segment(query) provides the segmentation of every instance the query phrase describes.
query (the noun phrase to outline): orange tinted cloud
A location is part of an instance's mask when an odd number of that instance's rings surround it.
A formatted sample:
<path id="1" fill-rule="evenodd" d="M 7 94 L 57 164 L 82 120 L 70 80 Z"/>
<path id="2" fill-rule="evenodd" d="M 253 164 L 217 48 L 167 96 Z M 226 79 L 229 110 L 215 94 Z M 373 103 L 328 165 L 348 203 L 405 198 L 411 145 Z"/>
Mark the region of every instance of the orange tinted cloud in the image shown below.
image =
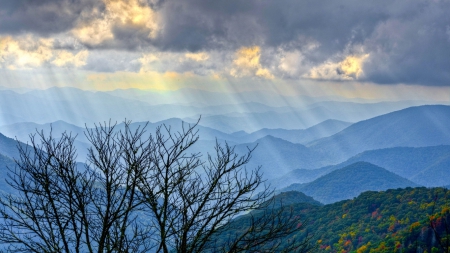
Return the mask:
<path id="1" fill-rule="evenodd" d="M 254 76 L 261 77 L 267 79 L 273 79 L 274 77 L 269 70 L 263 67 L 260 62 L 261 50 L 259 46 L 255 46 L 251 47 L 243 47 L 235 53 L 235 58 L 233 62 L 233 66 L 229 74 L 235 77 Z"/>

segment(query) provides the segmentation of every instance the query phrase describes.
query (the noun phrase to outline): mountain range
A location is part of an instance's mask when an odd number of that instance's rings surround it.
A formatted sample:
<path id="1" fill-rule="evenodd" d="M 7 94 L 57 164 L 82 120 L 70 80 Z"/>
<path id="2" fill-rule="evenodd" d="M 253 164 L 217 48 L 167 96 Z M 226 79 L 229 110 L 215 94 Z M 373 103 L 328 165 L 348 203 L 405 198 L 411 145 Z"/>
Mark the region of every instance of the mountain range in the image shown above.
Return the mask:
<path id="1" fill-rule="evenodd" d="M 366 151 L 355 156 L 339 164 L 326 166 L 318 169 L 309 170 L 305 169 L 295 169 L 280 177 L 269 180 L 272 185 L 279 189 L 295 183 L 307 183 L 313 181 L 321 176 L 336 170 L 340 169 L 357 162 L 368 162 L 386 169 L 417 184 L 429 187 L 439 187 L 448 184 L 448 179 L 450 175 L 450 146 L 446 145 L 435 146 L 414 148 L 408 147 L 400 147 Z"/>
<path id="2" fill-rule="evenodd" d="M 450 107 L 437 105 L 414 107 L 390 113 L 367 120 L 351 124 L 342 121 L 328 120 L 310 128 L 293 130 L 279 129 L 263 129 L 249 134 L 242 131 L 230 134 L 200 125 L 197 127 L 200 139 L 194 150 L 205 153 L 213 148 L 216 139 L 220 142 L 226 141 L 231 145 L 237 145 L 236 150 L 242 154 L 247 152 L 247 148 L 259 145 L 255 151 L 249 166 L 255 168 L 262 165 L 267 179 L 273 180 L 275 186 L 280 187 L 287 186 L 287 183 L 307 183 L 331 171 L 358 161 L 366 161 L 382 167 L 421 185 L 432 186 L 446 185 L 445 178 L 448 173 L 446 169 L 448 162 L 448 152 L 446 148 L 426 149 L 432 145 L 450 143 L 450 131 L 444 123 L 450 123 Z M 29 141 L 29 134 L 41 129 L 48 135 L 51 125 L 54 136 L 60 135 L 65 130 L 77 136 L 77 148 L 80 153 L 80 161 L 84 162 L 85 150 L 89 145 L 84 135 L 85 129 L 62 121 L 58 121 L 51 124 L 19 123 L 0 127 L 0 132 L 23 142 Z M 170 126 L 172 131 L 181 131 L 183 124 L 182 120 L 174 118 L 154 123 L 149 123 L 147 127 L 148 133 L 154 133 L 157 127 L 163 124 Z M 426 148 L 416 150 L 398 149 L 398 146 L 422 147 Z M 387 146 L 396 146 L 391 149 L 383 151 L 372 151 Z M 274 182 L 281 176 L 290 172 L 297 175 L 289 174 L 280 180 L 281 184 Z M 131 128 L 135 129 L 144 123 L 136 122 L 131 124 Z M 352 157 L 364 151 L 369 152 L 357 157 Z M 297 169 L 320 169 L 311 171 L 301 171 Z M 118 130 L 124 125 L 118 124 Z"/>
<path id="3" fill-rule="evenodd" d="M 311 127 L 304 129 L 293 129 L 289 130 L 285 129 L 270 129 L 266 128 L 253 132 L 249 134 L 245 132 L 241 131 L 233 133 L 232 135 L 238 137 L 243 142 L 253 142 L 268 135 L 279 138 L 283 139 L 290 142 L 295 143 L 305 144 L 310 142 L 321 138 L 330 136 L 348 127 L 352 123 L 329 119 Z"/>
<path id="4" fill-rule="evenodd" d="M 261 120 L 275 122 L 285 126 L 290 124 L 299 128 L 295 129 L 278 128 L 274 129 L 265 128 L 249 133 L 244 131 L 224 132 L 211 127 L 206 127 L 208 119 L 228 117 L 221 115 L 202 117 L 197 128 L 200 139 L 192 151 L 206 153 L 212 149 L 216 141 L 236 145 L 235 149 L 238 154 L 244 154 L 254 147 L 251 161 L 246 165 L 251 169 L 260 166 L 265 178 L 279 189 L 288 185 L 310 183 L 335 171 L 342 169 L 358 162 L 369 162 L 396 174 L 418 185 L 431 186 L 448 185 L 446 179 L 449 175 L 450 153 L 450 140 L 450 106 L 434 105 L 411 107 L 353 123 L 331 119 L 327 119 L 314 126 L 302 129 L 299 122 L 306 114 L 299 117 L 302 111 L 296 111 L 290 107 L 275 107 L 256 102 L 247 102 L 246 104 L 220 105 L 202 108 L 207 110 L 229 112 L 251 118 L 246 124 L 255 124 L 255 129 L 264 124 L 258 121 L 259 114 Z M 25 92 L 21 94 L 6 90 L 0 90 L 0 96 L 12 95 L 6 100 L 0 100 L 2 103 L 27 100 L 36 102 L 40 106 L 16 109 L 27 113 L 17 117 L 12 110 L 2 114 L 3 118 L 13 114 L 18 120 L 32 116 L 48 120 L 46 111 L 37 111 L 50 103 L 60 103 L 62 110 L 48 117 L 60 117 L 59 113 L 65 112 L 70 109 L 87 114 L 88 107 L 107 99 L 111 105 L 110 110 L 128 103 L 128 106 L 150 108 L 148 103 L 108 93 L 92 92 L 66 88 L 64 89 L 54 88 L 49 90 Z M 85 129 L 69 122 L 59 120 L 52 123 L 21 122 L 8 125 L 0 124 L 0 133 L 10 137 L 14 137 L 23 142 L 29 141 L 29 134 L 41 130 L 47 135 L 51 132 L 57 138 L 65 131 L 77 136 L 75 144 L 79 153 L 79 161 L 84 162 L 89 143 L 84 134 Z M 304 111 L 315 110 L 316 119 L 326 112 L 339 116 L 337 111 L 343 107 L 348 114 L 365 111 L 364 115 L 377 114 L 394 108 L 403 106 L 408 103 L 376 103 L 362 105 L 358 103 L 320 101 L 303 106 Z M 180 131 L 189 124 L 178 118 L 171 118 L 147 124 L 147 134 L 154 133 L 158 127 L 164 124 L 174 133 Z M 16 141 L 6 138 L 0 138 L 2 146 L 0 153 L 11 158 L 17 158 L 19 154 L 15 151 Z M 184 108 L 201 108 L 183 105 L 155 105 L 175 110 L 180 106 Z M 132 131 L 147 123 L 135 122 L 130 125 Z M 86 109 L 70 108 L 75 101 L 83 105 Z M 118 123 L 117 129 L 123 129 L 123 123 Z M 240 123 L 234 121 L 238 129 Z M 89 101 L 96 101 L 91 104 L 85 104 Z M 125 106 L 123 112 L 130 110 Z M 70 112 L 66 117 L 71 118 Z M 158 113 L 165 112 L 161 109 Z"/>
<path id="5" fill-rule="evenodd" d="M 355 103 L 331 101 L 320 102 L 304 107 L 293 110 L 278 111 L 272 110 L 256 112 L 239 113 L 239 112 L 225 114 L 207 115 L 202 118 L 202 125 L 220 130 L 224 132 L 230 133 L 242 130 L 253 132 L 263 128 L 267 128 L 302 129 L 307 128 L 329 119 L 333 119 L 341 121 L 352 122 L 356 122 L 401 109 L 407 108 L 408 106 L 420 104 L 421 103 L 413 101 L 399 102 L 369 103 L 364 104 L 360 103 Z M 195 121 L 197 117 L 193 118 L 183 118 L 189 122 Z"/>
<path id="6" fill-rule="evenodd" d="M 393 112 L 355 123 L 336 134 L 311 142 L 307 146 L 312 150 L 326 154 L 337 163 L 345 160 L 361 152 L 368 150 L 396 147 L 421 147 L 441 145 L 450 145 L 450 139 L 450 106 L 438 105 L 412 107 L 398 111 Z"/>
<path id="7" fill-rule="evenodd" d="M 292 143 L 269 135 L 258 140 L 252 143 L 241 144 L 237 145 L 235 149 L 238 154 L 245 154 L 249 148 L 257 148 L 253 151 L 251 160 L 246 166 L 249 168 L 256 168 L 261 165 L 263 174 L 264 172 L 264 178 L 268 179 L 277 177 L 297 168 L 306 168 L 311 169 L 324 166 L 330 164 L 327 159 L 327 157 L 317 152 L 311 150 L 301 144 Z"/>
<path id="8" fill-rule="evenodd" d="M 354 122 L 410 106 L 425 103 L 421 101 L 377 102 L 362 100 L 356 100 L 352 103 L 340 101 L 325 101 L 333 98 L 292 97 L 286 96 L 281 98 L 267 92 L 228 94 L 185 89 L 191 96 L 180 91 L 163 93 L 134 90 L 118 90 L 109 92 L 89 91 L 72 88 L 60 88 L 54 87 L 44 90 L 33 90 L 18 93 L 12 90 L 0 90 L 0 125 L 6 125 L 21 122 L 33 122 L 41 124 L 62 120 L 75 125 L 82 126 L 87 123 L 90 127 L 95 122 L 112 121 L 121 121 L 126 118 L 136 121 L 159 121 L 174 117 L 183 119 L 188 122 L 196 121 L 201 114 L 204 118 L 203 124 L 228 133 L 243 130 L 251 132 L 264 128 L 300 129 L 312 126 L 328 119 L 334 119 L 350 122 Z M 276 121 L 263 118 L 269 116 L 280 118 Z M 150 95 L 148 99 L 141 98 Z"/>
<path id="9" fill-rule="evenodd" d="M 293 184 L 281 190 L 282 191 L 299 191 L 304 193 L 325 204 L 332 203 L 342 200 L 351 199 L 366 191 L 377 191 L 400 188 L 413 187 L 417 187 L 418 185 L 387 170 L 378 166 L 365 162 L 358 162 L 331 172 L 309 183 L 303 184 Z"/>

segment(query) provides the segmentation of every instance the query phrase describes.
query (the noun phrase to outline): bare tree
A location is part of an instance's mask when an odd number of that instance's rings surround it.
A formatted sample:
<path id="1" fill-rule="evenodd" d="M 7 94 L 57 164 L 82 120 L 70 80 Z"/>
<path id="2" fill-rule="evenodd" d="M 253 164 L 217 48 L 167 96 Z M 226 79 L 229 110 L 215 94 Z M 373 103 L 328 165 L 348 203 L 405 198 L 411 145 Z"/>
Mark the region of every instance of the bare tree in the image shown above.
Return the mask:
<path id="1" fill-rule="evenodd" d="M 31 136 L 31 150 L 19 146 L 20 158 L 16 162 L 16 168 L 10 168 L 8 183 L 17 191 L 0 198 L 0 241 L 9 245 L 8 250 L 13 252 L 203 252 L 306 251 L 309 245 L 307 241 L 290 240 L 288 244 L 282 243 L 283 239 L 299 231 L 303 227 L 297 225 L 300 219 L 287 209 L 270 210 L 265 203 L 274 193 L 264 185 L 259 168 L 248 170 L 244 167 L 250 160 L 253 148 L 243 155 L 237 154 L 232 146 L 216 143 L 215 152 L 204 157 L 199 153 L 187 153 L 198 139 L 196 124 L 185 127 L 179 132 L 172 132 L 169 126 L 159 126 L 153 136 L 145 131 L 146 125 L 132 130 L 131 122 L 124 122 L 122 130 L 114 124 L 101 124 L 92 129 L 87 129 L 85 133 L 92 147 L 88 151 L 87 164 L 81 170 L 76 162 L 75 137 L 65 133 L 59 139 L 39 133 Z M 234 226 L 238 220 L 245 220 L 245 226 L 238 229 Z"/>
<path id="2" fill-rule="evenodd" d="M 50 136 L 46 138 L 42 132 L 31 136 L 31 150 L 18 145 L 20 156 L 15 168 L 11 168 L 8 182 L 17 192 L 0 198 L 0 214 L 3 221 L 0 225 L 0 241 L 9 245 L 8 250 L 12 252 L 146 252 L 152 247 L 147 239 L 151 235 L 148 227 L 142 226 L 138 214 L 141 204 L 138 199 L 137 183 L 140 175 L 138 168 L 148 162 L 143 152 L 133 152 L 138 149 L 145 150 L 145 143 L 138 142 L 143 131 L 131 132 L 128 128 L 123 132 L 115 132 L 113 126 L 101 126 L 86 132 L 91 144 L 87 159 L 88 165 L 81 169 L 77 167 L 74 143 L 76 138 L 64 133 L 59 140 Z"/>
<path id="3" fill-rule="evenodd" d="M 249 149 L 245 155 L 241 156 L 236 153 L 233 146 L 216 144 L 215 151 L 212 155 L 208 154 L 206 161 L 201 160 L 201 154 L 187 154 L 186 151 L 199 139 L 194 124 L 181 132 L 172 133 L 170 128 L 166 126 L 158 128 L 154 139 L 156 148 L 152 154 L 152 165 L 144 172 L 145 176 L 139 186 L 153 219 L 154 225 L 160 237 L 154 239 L 158 244 L 158 252 L 169 252 L 171 248 L 179 252 L 193 252 L 216 251 L 225 249 L 229 252 L 239 252 L 259 248 L 263 245 L 270 245 L 273 250 L 280 245 L 279 241 L 288 235 L 297 232 L 301 227 L 297 227 L 298 219 L 291 213 L 286 215 L 286 210 L 275 212 L 267 212 L 267 204 L 264 208 L 265 215 L 252 216 L 247 228 L 239 233 L 228 233 L 233 219 L 242 214 L 251 210 L 259 209 L 273 194 L 271 190 L 263 185 L 262 175 L 259 168 L 249 171 L 244 167 L 250 160 L 253 149 Z M 291 246 L 291 250 L 307 244 L 295 242 Z M 226 244 L 217 244 L 217 241 L 226 237 Z"/>

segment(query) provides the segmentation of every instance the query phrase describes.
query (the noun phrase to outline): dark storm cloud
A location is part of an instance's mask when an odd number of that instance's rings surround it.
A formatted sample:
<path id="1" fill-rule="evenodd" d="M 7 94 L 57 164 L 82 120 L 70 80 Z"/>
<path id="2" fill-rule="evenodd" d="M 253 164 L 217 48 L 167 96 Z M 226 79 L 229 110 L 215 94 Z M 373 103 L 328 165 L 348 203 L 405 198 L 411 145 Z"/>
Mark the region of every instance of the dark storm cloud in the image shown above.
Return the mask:
<path id="1" fill-rule="evenodd" d="M 319 44 L 319 48 L 304 53 L 308 61 L 313 64 L 320 64 L 334 55 L 341 53 L 352 54 L 352 47 L 361 46 L 370 56 L 363 69 L 365 74 L 364 80 L 382 84 L 392 84 L 399 83 L 433 85 L 450 85 L 450 2 L 446 0 L 442 1 L 414 0 L 389 0 L 371 1 L 349 0 L 340 1 L 330 0 L 278 0 L 274 1 L 248 0 L 244 1 L 234 0 L 211 1 L 205 0 L 174 0 L 165 2 L 160 11 L 163 18 L 164 28 L 154 43 L 164 50 L 188 50 L 193 51 L 209 49 L 235 49 L 241 46 L 259 45 L 263 47 L 298 47 L 303 43 L 313 41 Z"/>
<path id="2" fill-rule="evenodd" d="M 28 32 L 37 33 L 45 36 L 52 34 L 66 31 L 71 29 L 80 18 L 89 20 L 91 11 L 95 8 L 102 12 L 104 8 L 103 2 L 98 0 L 0 0 L 0 34 L 14 34 Z"/>
<path id="3" fill-rule="evenodd" d="M 450 85 L 450 0 L 384 0 L 372 1 L 350 0 L 162 0 L 142 0 L 141 3 L 151 6 L 158 14 L 159 30 L 156 37 L 148 37 L 149 31 L 144 28 L 117 24 L 113 28 L 114 40 L 108 40 L 98 44 L 84 43 L 89 48 L 135 50 L 144 50 L 148 47 L 155 47 L 162 51 L 183 52 L 187 51 L 236 50 L 243 46 L 260 46 L 263 50 L 281 48 L 285 50 L 301 49 L 306 44 L 313 43 L 317 45 L 315 50 L 301 51 L 309 65 L 316 66 L 337 55 L 345 55 L 361 53 L 355 51 L 363 49 L 369 56 L 363 66 L 363 80 L 383 84 L 393 84 L 400 83 L 430 85 Z M 95 8 L 104 9 L 102 0 L 0 0 L 0 33 L 32 32 L 42 34 L 46 34 L 69 31 L 81 23 L 86 24 L 92 16 L 89 11 Z"/>
<path id="4" fill-rule="evenodd" d="M 158 4 L 158 12 L 161 16 L 163 27 L 156 39 L 150 42 L 163 50 L 171 51 L 229 50 L 234 50 L 243 46 L 282 47 L 288 49 L 301 48 L 304 44 L 313 42 L 319 45 L 316 49 L 303 52 L 308 62 L 314 65 L 322 63 L 334 55 L 341 53 L 352 54 L 353 46 L 364 49 L 370 56 L 363 67 L 365 81 L 383 84 L 393 84 L 400 83 L 430 85 L 450 85 L 450 1 L 401 0 L 393 1 L 389 0 L 371 1 L 349 0 L 340 1 L 330 0 L 265 0 L 218 0 L 214 1 L 202 0 L 167 0 Z M 122 36 L 116 32 L 116 38 L 127 44 L 136 45 L 144 40 L 134 41 L 130 40 L 131 36 L 125 32 Z"/>
<path id="5" fill-rule="evenodd" d="M 321 43 L 323 54 L 327 55 L 343 49 L 349 42 L 360 42 L 373 31 L 378 23 L 388 19 L 390 15 L 386 10 L 386 6 L 390 1 L 381 1 L 373 2 L 348 0 L 344 1 L 335 1 L 331 0 L 317 1 L 280 0 L 274 1 L 249 0 L 245 1 L 233 0 L 208 1 L 202 0 L 180 0 L 176 1 L 166 1 L 162 9 L 164 28 L 158 41 L 160 46 L 170 49 L 185 49 L 198 50 L 207 47 L 234 46 L 261 44 L 268 46 L 277 46 L 303 38 L 304 40 L 313 39 Z"/>
<path id="6" fill-rule="evenodd" d="M 421 9 L 420 13 L 407 19 L 392 19 L 378 26 L 376 30 L 365 40 L 365 46 L 371 54 L 370 60 L 364 65 L 367 80 L 382 84 L 403 83 L 434 85 L 438 86 L 443 85 L 450 87 L 450 2 L 445 2 L 441 4 L 431 5 Z"/>

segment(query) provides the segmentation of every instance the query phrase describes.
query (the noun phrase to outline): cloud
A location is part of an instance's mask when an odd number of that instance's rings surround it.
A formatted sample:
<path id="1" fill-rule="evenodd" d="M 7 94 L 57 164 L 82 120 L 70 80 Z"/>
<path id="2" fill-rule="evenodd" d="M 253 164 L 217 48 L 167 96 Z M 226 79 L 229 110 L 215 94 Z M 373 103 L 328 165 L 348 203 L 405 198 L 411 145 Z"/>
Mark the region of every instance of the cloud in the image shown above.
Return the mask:
<path id="1" fill-rule="evenodd" d="M 96 0 L 41 0 L 37 1 L 33 0 L 2 0 L 0 3 L 0 34 L 6 34 L 13 35 L 26 33 L 30 32 L 40 36 L 42 35 L 46 36 L 68 31 L 74 27 L 80 19 L 88 21 L 91 19 L 92 11 L 102 12 L 104 8 L 103 2 Z"/>
<path id="2" fill-rule="evenodd" d="M 27 68 L 38 67 L 51 59 L 53 55 L 51 48 L 52 40 L 50 39 L 41 39 L 34 41 L 31 37 L 27 37 L 19 41 L 12 38 L 13 37 L 6 37 L 0 38 L 0 62 L 1 66 L 11 69 L 22 68 Z"/>
<path id="3" fill-rule="evenodd" d="M 245 1 L 229 0 L 208 1 L 204 0 L 173 0 L 164 2 L 158 11 L 161 16 L 163 28 L 152 43 L 161 50 L 174 51 L 236 50 L 251 45 L 259 45 L 262 50 L 275 50 L 279 48 L 291 47 L 288 51 L 300 51 L 302 55 L 301 63 L 294 63 L 292 58 L 285 58 L 277 69 L 285 73 L 277 76 L 291 78 L 302 75 L 304 65 L 319 69 L 328 63 L 328 75 L 322 71 L 322 76 L 326 77 L 331 75 L 335 78 L 354 79 L 382 84 L 417 84 L 437 86 L 442 85 L 450 85 L 450 74 L 448 70 L 450 63 L 449 29 L 450 21 L 450 1 L 445 0 L 435 1 L 422 0 L 368 1 L 345 0 L 341 1 L 325 0 L 320 2 L 291 0 L 267 1 L 249 0 Z M 352 55 L 347 49 L 353 46 L 363 47 L 365 53 L 371 56 L 359 67 L 364 76 L 355 72 L 348 75 L 332 72 L 342 66 L 330 66 L 340 63 L 333 58 L 337 55 Z M 311 40 L 318 46 L 313 50 L 306 52 L 300 47 Z M 300 71 L 294 71 L 291 64 L 300 64 Z M 272 69 L 271 74 L 277 74 Z"/>
<path id="4" fill-rule="evenodd" d="M 438 4 L 425 6 L 419 15 L 406 19 L 392 19 L 378 25 L 375 30 L 366 40 L 364 44 L 367 51 L 372 53 L 370 59 L 364 64 L 365 80 L 371 81 L 381 84 L 392 84 L 401 83 L 440 86 L 450 86 L 450 72 L 447 70 L 450 65 L 450 41 L 446 32 L 448 24 L 450 24 L 450 16 L 447 11 L 450 7 L 450 1 L 439 1 Z"/>
<path id="5" fill-rule="evenodd" d="M 106 41 L 114 39 L 114 36 L 112 32 L 112 26 L 107 19 L 97 19 L 88 24 L 81 25 L 73 30 L 72 32 L 76 38 L 80 40 L 83 43 L 91 46 L 100 44 Z"/>
<path id="6" fill-rule="evenodd" d="M 51 63 L 59 67 L 65 66 L 69 66 L 80 67 L 86 65 L 86 61 L 89 54 L 87 50 L 84 50 L 79 52 L 75 54 L 71 52 L 65 50 L 61 50 L 56 54 L 55 58 Z"/>
<path id="7" fill-rule="evenodd" d="M 186 53 L 185 56 L 188 59 L 199 62 L 200 61 L 205 61 L 209 59 L 209 54 L 205 52 L 201 52 L 197 53 Z"/>
<path id="8" fill-rule="evenodd" d="M 283 52 L 281 58 L 279 59 L 279 63 L 278 68 L 283 72 L 289 75 L 290 76 L 296 76 L 301 68 L 302 63 L 305 58 L 305 56 L 299 50 L 296 50 L 288 52 Z"/>
<path id="9" fill-rule="evenodd" d="M 138 61 L 141 64 L 139 72 L 151 72 L 153 71 L 161 73 L 169 72 L 188 73 L 203 76 L 210 76 L 215 74 L 219 74 L 224 71 L 231 61 L 230 56 L 228 58 L 229 52 L 222 52 L 212 51 L 208 53 L 204 52 L 193 53 L 185 52 L 164 52 L 157 51 L 149 53 L 142 54 Z"/>
<path id="10" fill-rule="evenodd" d="M 120 43 L 120 40 L 125 38 L 121 35 L 129 34 L 143 36 L 143 40 L 155 38 L 159 29 L 156 13 L 146 4 L 137 0 L 104 0 L 105 8 L 103 12 L 94 11 L 97 17 L 93 20 L 88 20 L 85 22 L 80 22 L 72 31 L 73 35 L 83 43 L 89 46 L 97 46 L 109 41 L 118 40 L 114 44 Z M 128 45 L 132 47 L 137 45 Z"/>
<path id="11" fill-rule="evenodd" d="M 311 68 L 309 72 L 303 76 L 307 78 L 327 80 L 356 80 L 360 79 L 363 75 L 363 64 L 369 56 L 369 54 L 362 55 L 350 55 L 346 57 L 340 62 L 336 62 L 328 61 L 318 66 Z"/>
<path id="12" fill-rule="evenodd" d="M 200 75 L 210 75 L 224 70 L 236 76 L 258 76 L 264 78 L 294 79 L 299 78 L 321 78 L 331 80 L 355 80 L 380 84 L 414 84 L 436 86 L 450 86 L 450 14 L 450 0 L 382 0 L 378 1 L 336 0 L 309 1 L 287 0 L 214 0 L 40 0 L 1 0 L 0 5 L 0 34 L 13 37 L 29 33 L 36 37 L 54 39 L 52 51 L 60 41 L 76 41 L 64 44 L 63 50 L 67 50 L 76 55 L 79 51 L 90 50 L 85 67 L 100 71 L 105 65 L 105 71 L 128 70 L 137 71 L 142 64 L 138 59 L 143 55 L 153 53 L 161 60 L 146 64 L 149 69 L 160 72 L 173 71 L 181 73 L 190 72 Z M 115 50 L 124 57 L 123 63 L 117 59 L 114 63 L 90 64 L 90 57 L 100 50 Z M 241 48 L 250 48 L 257 44 L 260 54 L 258 67 L 233 58 Z M 23 61 L 26 66 L 39 65 L 43 56 L 28 54 L 29 59 Z M 370 56 L 363 60 L 359 58 L 366 54 Z M 306 45 L 315 45 L 310 49 L 305 49 Z M 246 65 L 241 70 L 239 64 Z"/>
<path id="13" fill-rule="evenodd" d="M 260 62 L 261 52 L 260 54 L 261 49 L 257 45 L 252 47 L 244 47 L 240 49 L 236 52 L 234 62 L 233 60 L 233 65 L 230 71 L 230 75 L 236 77 L 254 76 L 268 79 L 273 79 L 274 77 L 268 69 L 262 67 Z"/>
<path id="14" fill-rule="evenodd" d="M 50 39 L 36 38 L 31 36 L 27 36 L 16 38 L 9 36 L 5 37 L 0 37 L 0 68 L 17 69 L 38 68 L 47 64 L 52 64 L 58 67 L 80 67 L 86 64 L 86 61 L 89 53 L 85 50 L 76 53 L 65 50 L 53 49 L 54 40 Z"/>

